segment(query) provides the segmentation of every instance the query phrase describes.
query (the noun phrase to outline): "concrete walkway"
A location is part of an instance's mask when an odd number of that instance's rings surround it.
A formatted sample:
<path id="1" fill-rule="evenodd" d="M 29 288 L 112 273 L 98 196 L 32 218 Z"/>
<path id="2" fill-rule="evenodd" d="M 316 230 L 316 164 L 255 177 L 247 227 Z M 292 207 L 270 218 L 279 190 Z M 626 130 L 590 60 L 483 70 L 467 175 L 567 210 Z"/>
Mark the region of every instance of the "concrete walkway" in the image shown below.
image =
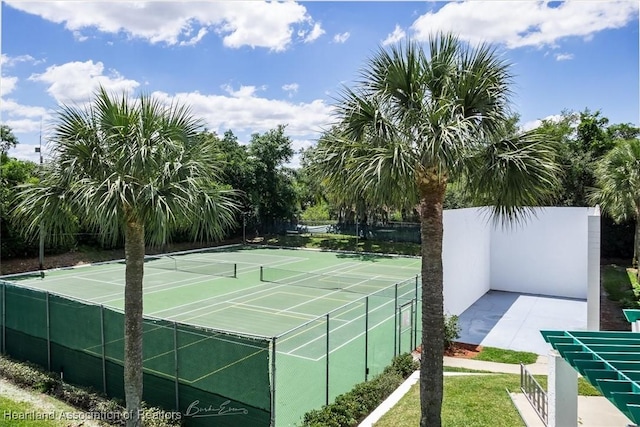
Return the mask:
<path id="1" fill-rule="evenodd" d="M 625 427 L 632 424 L 619 410 L 604 397 L 578 396 L 578 426 L 583 427 Z M 520 365 L 480 361 L 469 359 L 448 357 L 444 357 L 443 364 L 447 367 L 454 367 L 485 371 L 489 374 L 495 373 L 520 374 Z M 361 423 L 358 427 L 371 427 L 404 396 L 419 379 L 419 371 L 416 371 L 374 411 Z M 510 396 L 523 421 L 527 427 L 544 427 L 544 425 L 523 393 L 509 392 Z M 536 362 L 526 366 L 528 371 L 535 375 L 548 375 L 547 356 L 539 356 Z M 487 375 L 480 373 L 444 372 L 444 376 L 481 375 Z"/>

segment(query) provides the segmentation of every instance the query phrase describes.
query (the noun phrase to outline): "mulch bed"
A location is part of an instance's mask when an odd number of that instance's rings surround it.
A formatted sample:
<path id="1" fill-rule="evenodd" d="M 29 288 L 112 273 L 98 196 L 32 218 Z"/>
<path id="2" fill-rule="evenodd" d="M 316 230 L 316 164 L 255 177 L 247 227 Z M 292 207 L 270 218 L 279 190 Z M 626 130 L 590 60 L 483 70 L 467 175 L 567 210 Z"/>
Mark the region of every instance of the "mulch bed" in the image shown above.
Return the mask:
<path id="1" fill-rule="evenodd" d="M 445 349 L 444 355 L 450 357 L 464 358 L 471 359 L 481 352 L 483 347 L 479 345 L 463 343 L 459 342 L 455 342 L 447 349 Z M 421 351 L 420 345 L 415 352 L 419 354 Z"/>

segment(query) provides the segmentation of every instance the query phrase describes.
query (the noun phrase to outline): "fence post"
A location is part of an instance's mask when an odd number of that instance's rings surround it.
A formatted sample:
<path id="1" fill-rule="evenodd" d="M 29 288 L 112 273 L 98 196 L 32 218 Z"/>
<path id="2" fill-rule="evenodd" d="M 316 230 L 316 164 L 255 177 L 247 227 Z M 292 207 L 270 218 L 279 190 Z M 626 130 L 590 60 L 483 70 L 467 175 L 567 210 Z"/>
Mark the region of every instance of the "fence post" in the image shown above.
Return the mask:
<path id="1" fill-rule="evenodd" d="M 6 355 L 6 285 L 3 281 L 2 286 L 2 308 L 1 306 L 2 314 L 2 353 Z"/>
<path id="2" fill-rule="evenodd" d="M 50 327 L 50 300 L 49 296 L 51 295 L 47 291 L 45 295 L 46 297 L 46 324 L 47 346 L 47 367 L 48 371 L 51 371 L 51 350 Z"/>
<path id="3" fill-rule="evenodd" d="M 394 357 L 398 356 L 397 355 L 398 343 L 398 285 L 396 282 L 395 286 L 394 301 L 394 344 L 393 342 L 394 348 Z"/>
<path id="4" fill-rule="evenodd" d="M 271 421 L 270 423 L 271 427 L 275 427 L 276 405 L 276 341 L 277 337 L 273 337 L 272 340 L 271 370 L 271 386 L 272 390 L 271 395 Z"/>
<path id="5" fill-rule="evenodd" d="M 174 378 L 175 398 L 175 407 L 177 412 L 181 411 L 180 410 L 179 401 L 179 378 L 178 341 L 177 324 L 174 320 L 173 324 L 174 346 L 174 370 L 175 374 Z"/>
<path id="6" fill-rule="evenodd" d="M 410 320 L 412 323 L 410 329 L 410 333 L 409 350 L 410 352 L 415 349 L 410 347 L 413 347 L 414 339 L 414 327 L 413 323 L 415 318 L 414 311 L 414 301 L 416 300 L 411 300 L 411 305 L 410 307 L 411 311 L 410 316 Z"/>
<path id="7" fill-rule="evenodd" d="M 106 368 L 106 349 L 104 327 L 104 306 L 100 304 L 100 314 L 101 336 L 102 360 L 102 365 L 103 387 L 103 391 L 106 395 L 107 391 Z"/>
<path id="8" fill-rule="evenodd" d="M 325 404 L 328 405 L 329 403 L 329 378 L 330 366 L 329 361 L 330 341 L 329 337 L 330 331 L 330 327 L 329 323 L 330 319 L 330 315 L 328 312 L 326 315 L 326 389 Z"/>
<path id="9" fill-rule="evenodd" d="M 415 297 L 416 305 L 414 315 L 414 337 L 413 348 L 417 350 L 418 344 L 418 336 L 417 332 L 418 328 L 418 321 L 421 321 L 421 319 L 418 319 L 418 312 L 419 302 L 421 302 L 418 297 L 419 293 L 419 277 L 420 276 L 416 275 L 415 280 Z"/>
<path id="10" fill-rule="evenodd" d="M 365 365 L 365 382 L 368 381 L 368 375 L 369 371 L 368 364 L 368 329 L 369 321 L 368 317 L 369 313 L 369 295 L 365 299 L 365 347 L 364 351 Z"/>

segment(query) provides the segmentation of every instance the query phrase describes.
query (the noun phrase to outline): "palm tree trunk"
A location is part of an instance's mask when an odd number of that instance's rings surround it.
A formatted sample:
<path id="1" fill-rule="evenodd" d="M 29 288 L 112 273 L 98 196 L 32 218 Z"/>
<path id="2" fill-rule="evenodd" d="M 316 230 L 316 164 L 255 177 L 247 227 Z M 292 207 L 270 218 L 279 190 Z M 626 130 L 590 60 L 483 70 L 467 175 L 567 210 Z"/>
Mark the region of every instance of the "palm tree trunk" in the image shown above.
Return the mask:
<path id="1" fill-rule="evenodd" d="M 632 260 L 632 264 L 635 264 L 636 270 L 636 275 L 638 283 L 640 283 L 640 213 L 636 217 L 634 245 L 634 259 Z"/>
<path id="2" fill-rule="evenodd" d="M 444 317 L 443 302 L 443 277 L 442 254 L 443 228 L 443 203 L 446 184 L 442 182 L 434 182 L 425 186 L 421 186 L 420 216 L 421 220 L 422 282 L 422 344 L 420 371 L 420 377 L 421 427 L 441 427 L 441 410 L 443 394 Z"/>
<path id="3" fill-rule="evenodd" d="M 138 427 L 142 425 L 139 415 L 141 406 L 143 386 L 143 374 L 142 370 L 143 358 L 142 349 L 143 327 L 142 317 L 143 313 L 143 267 L 145 250 L 144 239 L 144 226 L 133 220 L 129 219 L 126 224 L 125 235 L 125 256 L 126 260 L 125 291 L 125 316 L 124 383 L 126 403 L 126 409 L 128 413 L 127 427 Z"/>

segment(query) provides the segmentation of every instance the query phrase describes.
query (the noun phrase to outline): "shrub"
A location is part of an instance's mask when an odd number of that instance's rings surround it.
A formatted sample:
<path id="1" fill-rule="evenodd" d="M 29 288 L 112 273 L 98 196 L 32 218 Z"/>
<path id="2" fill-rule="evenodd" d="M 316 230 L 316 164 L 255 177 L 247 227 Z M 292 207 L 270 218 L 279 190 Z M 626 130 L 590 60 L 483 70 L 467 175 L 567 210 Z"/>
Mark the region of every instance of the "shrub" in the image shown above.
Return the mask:
<path id="1" fill-rule="evenodd" d="M 386 367 L 382 373 L 370 381 L 357 384 L 352 390 L 337 397 L 334 403 L 324 406 L 318 410 L 313 410 L 304 415 L 303 422 L 303 427 L 348 427 L 355 426 L 373 410 L 401 384 L 403 380 L 420 366 L 409 353 L 405 353 L 393 359 L 392 364 Z"/>
<path id="2" fill-rule="evenodd" d="M 80 410 L 93 414 L 121 413 L 124 415 L 119 419 L 109 418 L 109 425 L 125 426 L 125 409 L 117 400 L 108 398 L 87 388 L 79 387 L 63 382 L 57 375 L 43 371 L 40 367 L 30 363 L 22 363 L 14 361 L 4 356 L 0 356 L 0 376 L 4 377 L 18 385 L 51 395 Z M 180 421 L 171 415 L 173 413 L 166 412 L 159 408 L 148 407 L 143 403 L 143 415 L 145 427 L 172 427 L 181 425 Z"/>
<path id="3" fill-rule="evenodd" d="M 456 341 L 460 337 L 460 333 L 459 320 L 458 316 L 454 315 L 449 316 L 445 315 L 444 320 L 444 344 L 445 350 L 451 347 L 454 341 Z"/>

